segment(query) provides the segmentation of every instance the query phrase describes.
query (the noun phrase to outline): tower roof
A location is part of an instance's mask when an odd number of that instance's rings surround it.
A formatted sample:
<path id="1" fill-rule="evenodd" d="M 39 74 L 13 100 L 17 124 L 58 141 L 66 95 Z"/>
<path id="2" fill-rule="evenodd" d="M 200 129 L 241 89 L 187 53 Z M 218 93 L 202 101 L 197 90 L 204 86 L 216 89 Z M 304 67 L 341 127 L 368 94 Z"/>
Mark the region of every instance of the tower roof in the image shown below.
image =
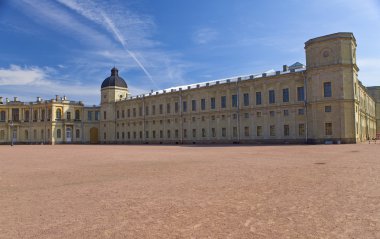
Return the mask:
<path id="1" fill-rule="evenodd" d="M 107 77 L 103 82 L 101 86 L 101 88 L 110 87 L 117 87 L 128 88 L 128 87 L 124 79 L 118 75 L 118 69 L 115 67 L 114 66 L 111 70 L 111 76 Z"/>

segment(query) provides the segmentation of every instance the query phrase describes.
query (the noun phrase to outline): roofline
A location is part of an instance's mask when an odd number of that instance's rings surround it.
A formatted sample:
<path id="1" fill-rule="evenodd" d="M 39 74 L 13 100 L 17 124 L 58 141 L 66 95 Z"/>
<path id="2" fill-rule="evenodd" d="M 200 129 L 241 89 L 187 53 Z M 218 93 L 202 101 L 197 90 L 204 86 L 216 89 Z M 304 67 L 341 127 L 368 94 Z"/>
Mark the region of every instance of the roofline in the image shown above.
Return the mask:
<path id="1" fill-rule="evenodd" d="M 356 47 L 356 40 L 353 33 L 351 32 L 337 32 L 339 33 L 335 33 L 327 35 L 314 38 L 311 39 L 305 42 L 305 49 L 310 46 L 310 45 L 318 42 L 322 42 L 331 40 L 336 39 L 352 39 L 355 44 Z"/>

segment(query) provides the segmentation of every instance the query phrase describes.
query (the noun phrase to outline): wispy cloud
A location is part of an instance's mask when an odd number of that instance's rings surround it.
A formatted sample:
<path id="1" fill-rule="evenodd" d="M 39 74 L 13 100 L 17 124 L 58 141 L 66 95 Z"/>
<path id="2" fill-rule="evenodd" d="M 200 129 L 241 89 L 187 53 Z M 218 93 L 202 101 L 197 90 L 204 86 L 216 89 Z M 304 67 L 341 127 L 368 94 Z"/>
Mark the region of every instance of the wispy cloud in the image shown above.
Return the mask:
<path id="1" fill-rule="evenodd" d="M 165 82 L 171 82 L 171 84 L 181 84 L 184 80 L 184 66 L 186 65 L 175 52 L 170 52 L 160 49 L 161 43 L 151 39 L 155 29 L 155 24 L 151 17 L 133 12 L 124 5 L 120 5 L 112 1 L 88 1 L 66 0 L 49 1 L 41 0 L 24 0 L 17 6 L 27 15 L 40 24 L 48 26 L 76 40 L 82 41 L 85 47 L 78 49 L 71 49 L 71 62 L 62 62 L 67 71 L 72 71 L 72 75 L 79 75 L 84 74 L 88 77 L 92 76 L 98 78 L 104 75 L 104 70 L 115 64 L 120 70 L 135 71 L 140 68 L 145 77 L 144 82 L 149 79 L 149 88 L 159 88 L 166 87 Z M 140 76 L 128 80 L 133 81 L 142 80 Z"/>
<path id="2" fill-rule="evenodd" d="M 205 44 L 209 43 L 213 41 L 217 38 L 218 34 L 218 32 L 214 29 L 205 27 L 196 30 L 193 35 L 193 41 L 198 44 Z"/>
<path id="3" fill-rule="evenodd" d="M 83 85 L 79 83 L 75 83 L 67 84 L 56 76 L 60 72 L 53 68 L 49 67 L 42 68 L 35 66 L 28 66 L 10 65 L 9 68 L 0 68 L 0 87 L 6 92 L 14 92 L 19 96 L 27 93 L 29 98 L 32 96 L 42 96 L 51 97 L 56 94 L 60 95 L 63 94 L 69 95 L 72 97 L 81 97 L 86 96 L 91 97 L 100 95 L 98 86 L 90 85 Z M 7 96 L 3 91 L 3 96 Z"/>

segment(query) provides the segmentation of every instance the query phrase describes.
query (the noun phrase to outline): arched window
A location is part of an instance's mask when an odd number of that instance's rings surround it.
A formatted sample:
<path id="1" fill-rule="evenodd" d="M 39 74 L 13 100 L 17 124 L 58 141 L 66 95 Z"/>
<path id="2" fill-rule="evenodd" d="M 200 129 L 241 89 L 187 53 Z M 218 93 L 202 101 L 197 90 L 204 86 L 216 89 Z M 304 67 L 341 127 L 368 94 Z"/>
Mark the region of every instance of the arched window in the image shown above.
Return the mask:
<path id="1" fill-rule="evenodd" d="M 56 119 L 61 119 L 62 115 L 62 113 L 61 109 L 57 109 L 56 112 Z"/>
<path id="2" fill-rule="evenodd" d="M 76 137 L 77 139 L 80 138 L 80 130 L 78 129 L 76 129 Z"/>
<path id="3" fill-rule="evenodd" d="M 81 111 L 77 110 L 75 112 L 75 120 L 80 120 L 80 112 Z"/>
<path id="4" fill-rule="evenodd" d="M 24 134 L 25 138 L 25 140 L 28 140 L 29 139 L 28 130 L 25 130 Z"/>
<path id="5" fill-rule="evenodd" d="M 57 138 L 61 138 L 61 129 L 57 129 Z"/>
<path id="6" fill-rule="evenodd" d="M 6 117 L 6 112 L 5 111 L 1 111 L 0 114 L 0 121 L 4 122 Z"/>

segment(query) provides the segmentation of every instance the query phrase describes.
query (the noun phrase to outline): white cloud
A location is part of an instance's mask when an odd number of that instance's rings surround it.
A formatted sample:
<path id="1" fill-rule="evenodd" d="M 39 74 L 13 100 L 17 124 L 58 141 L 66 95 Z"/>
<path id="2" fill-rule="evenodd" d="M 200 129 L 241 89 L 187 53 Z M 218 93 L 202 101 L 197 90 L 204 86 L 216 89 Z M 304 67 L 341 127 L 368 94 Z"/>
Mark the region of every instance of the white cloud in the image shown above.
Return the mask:
<path id="1" fill-rule="evenodd" d="M 5 85 L 42 85 L 49 84 L 49 82 L 45 79 L 46 77 L 46 71 L 37 67 L 25 67 L 23 68 L 17 65 L 11 65 L 8 69 L 4 68 L 0 68 L 0 85 L 4 86 Z"/>
<path id="2" fill-rule="evenodd" d="M 217 38 L 218 34 L 219 33 L 215 30 L 210 28 L 201 28 L 197 30 L 196 30 L 193 35 L 193 41 L 198 44 L 205 44 L 209 43 L 213 41 Z"/>
<path id="3" fill-rule="evenodd" d="M 53 72 L 60 74 L 55 69 L 48 67 L 41 68 L 34 66 L 26 66 L 22 67 L 17 65 L 12 65 L 8 68 L 0 68 L 0 85 L 3 91 L 16 93 L 19 96 L 23 96 L 28 95 L 27 98 L 32 94 L 35 96 L 42 96 L 51 97 L 56 94 L 61 95 L 65 94 L 69 96 L 76 96 L 80 97 L 87 96 L 99 96 L 99 86 L 89 85 L 84 86 L 78 83 L 62 81 L 53 77 Z M 3 92 L 3 96 L 8 95 Z"/>

